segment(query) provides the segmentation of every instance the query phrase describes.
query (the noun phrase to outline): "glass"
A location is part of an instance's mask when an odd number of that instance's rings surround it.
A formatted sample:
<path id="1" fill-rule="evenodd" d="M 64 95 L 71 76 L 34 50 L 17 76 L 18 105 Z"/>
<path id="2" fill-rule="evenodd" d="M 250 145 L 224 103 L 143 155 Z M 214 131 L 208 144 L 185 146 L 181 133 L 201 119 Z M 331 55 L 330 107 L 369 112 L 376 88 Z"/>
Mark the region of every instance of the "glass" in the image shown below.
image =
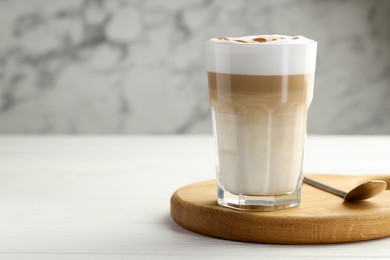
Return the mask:
<path id="1" fill-rule="evenodd" d="M 219 41 L 214 39 L 207 42 L 206 47 L 208 77 L 216 155 L 217 191 L 219 204 L 230 208 L 266 211 L 296 207 L 300 204 L 302 177 L 302 166 L 308 109 L 312 100 L 317 42 L 310 40 L 300 42 L 258 43 L 235 43 L 231 41 Z"/>

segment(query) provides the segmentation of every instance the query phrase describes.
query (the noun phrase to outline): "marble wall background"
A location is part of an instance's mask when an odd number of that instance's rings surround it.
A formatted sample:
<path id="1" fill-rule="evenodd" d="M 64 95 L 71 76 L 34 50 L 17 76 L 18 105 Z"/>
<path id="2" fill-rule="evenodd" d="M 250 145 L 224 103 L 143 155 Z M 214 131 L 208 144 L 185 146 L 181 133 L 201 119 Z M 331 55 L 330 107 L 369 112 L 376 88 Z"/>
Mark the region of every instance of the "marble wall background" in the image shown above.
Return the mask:
<path id="1" fill-rule="evenodd" d="M 211 122 L 207 92 L 203 44 L 209 37 L 264 33 L 299 34 L 318 40 L 319 46 L 315 95 L 310 113 L 309 134 L 390 134 L 390 1 L 340 0 L 325 1 L 289 0 L 238 1 L 234 0 L 145 0 L 133 1 L 99 0 L 0 0 L 0 133 L 58 134 L 147 133 L 211 133 Z"/>

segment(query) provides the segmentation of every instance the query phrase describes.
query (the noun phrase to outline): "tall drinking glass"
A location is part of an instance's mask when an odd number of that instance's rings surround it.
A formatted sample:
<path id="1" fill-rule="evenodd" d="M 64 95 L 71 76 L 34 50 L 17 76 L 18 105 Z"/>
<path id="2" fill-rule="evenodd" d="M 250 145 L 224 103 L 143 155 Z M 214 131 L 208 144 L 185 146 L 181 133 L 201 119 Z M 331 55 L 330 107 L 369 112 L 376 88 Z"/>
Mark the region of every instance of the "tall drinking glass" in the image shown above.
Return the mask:
<path id="1" fill-rule="evenodd" d="M 250 209 L 268 211 L 299 206 L 300 202 L 302 179 L 302 164 L 307 121 L 307 112 L 313 96 L 313 89 L 317 43 L 302 36 L 270 35 L 262 35 L 233 38 L 213 38 L 206 42 L 206 47 L 209 93 L 212 111 L 213 129 L 215 143 L 218 204 L 237 209 Z"/>

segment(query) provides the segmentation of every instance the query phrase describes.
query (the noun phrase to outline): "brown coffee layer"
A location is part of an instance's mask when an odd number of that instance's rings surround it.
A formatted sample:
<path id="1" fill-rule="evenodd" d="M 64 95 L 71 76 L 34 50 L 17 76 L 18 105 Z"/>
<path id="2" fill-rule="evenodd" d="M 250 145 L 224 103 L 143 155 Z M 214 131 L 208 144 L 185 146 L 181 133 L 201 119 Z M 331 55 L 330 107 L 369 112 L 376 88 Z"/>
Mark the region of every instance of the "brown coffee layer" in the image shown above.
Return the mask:
<path id="1" fill-rule="evenodd" d="M 238 112 L 243 106 L 254 105 L 262 105 L 269 109 L 276 109 L 286 103 L 291 103 L 304 104 L 308 107 L 312 100 L 314 76 L 313 74 L 264 76 L 252 75 L 225 74 L 220 73 L 208 72 L 209 90 L 210 98 L 212 105 L 216 110 L 228 112 Z"/>

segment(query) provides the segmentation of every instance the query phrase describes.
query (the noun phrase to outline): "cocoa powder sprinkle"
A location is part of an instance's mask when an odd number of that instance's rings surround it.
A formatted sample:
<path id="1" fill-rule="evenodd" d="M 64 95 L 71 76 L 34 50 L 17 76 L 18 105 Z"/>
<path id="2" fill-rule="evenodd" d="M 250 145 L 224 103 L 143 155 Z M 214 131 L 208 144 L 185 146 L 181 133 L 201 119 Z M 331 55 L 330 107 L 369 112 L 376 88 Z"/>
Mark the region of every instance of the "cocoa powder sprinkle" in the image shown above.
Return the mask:
<path id="1" fill-rule="evenodd" d="M 262 37 L 258 38 L 254 38 L 253 41 L 254 41 L 262 43 L 268 41 L 264 38 L 260 38 Z"/>
<path id="2" fill-rule="evenodd" d="M 248 43 L 246 41 L 240 40 L 234 40 L 234 41 L 242 43 Z"/>
<path id="3" fill-rule="evenodd" d="M 228 38 L 224 37 L 218 37 L 218 40 L 228 40 Z"/>

